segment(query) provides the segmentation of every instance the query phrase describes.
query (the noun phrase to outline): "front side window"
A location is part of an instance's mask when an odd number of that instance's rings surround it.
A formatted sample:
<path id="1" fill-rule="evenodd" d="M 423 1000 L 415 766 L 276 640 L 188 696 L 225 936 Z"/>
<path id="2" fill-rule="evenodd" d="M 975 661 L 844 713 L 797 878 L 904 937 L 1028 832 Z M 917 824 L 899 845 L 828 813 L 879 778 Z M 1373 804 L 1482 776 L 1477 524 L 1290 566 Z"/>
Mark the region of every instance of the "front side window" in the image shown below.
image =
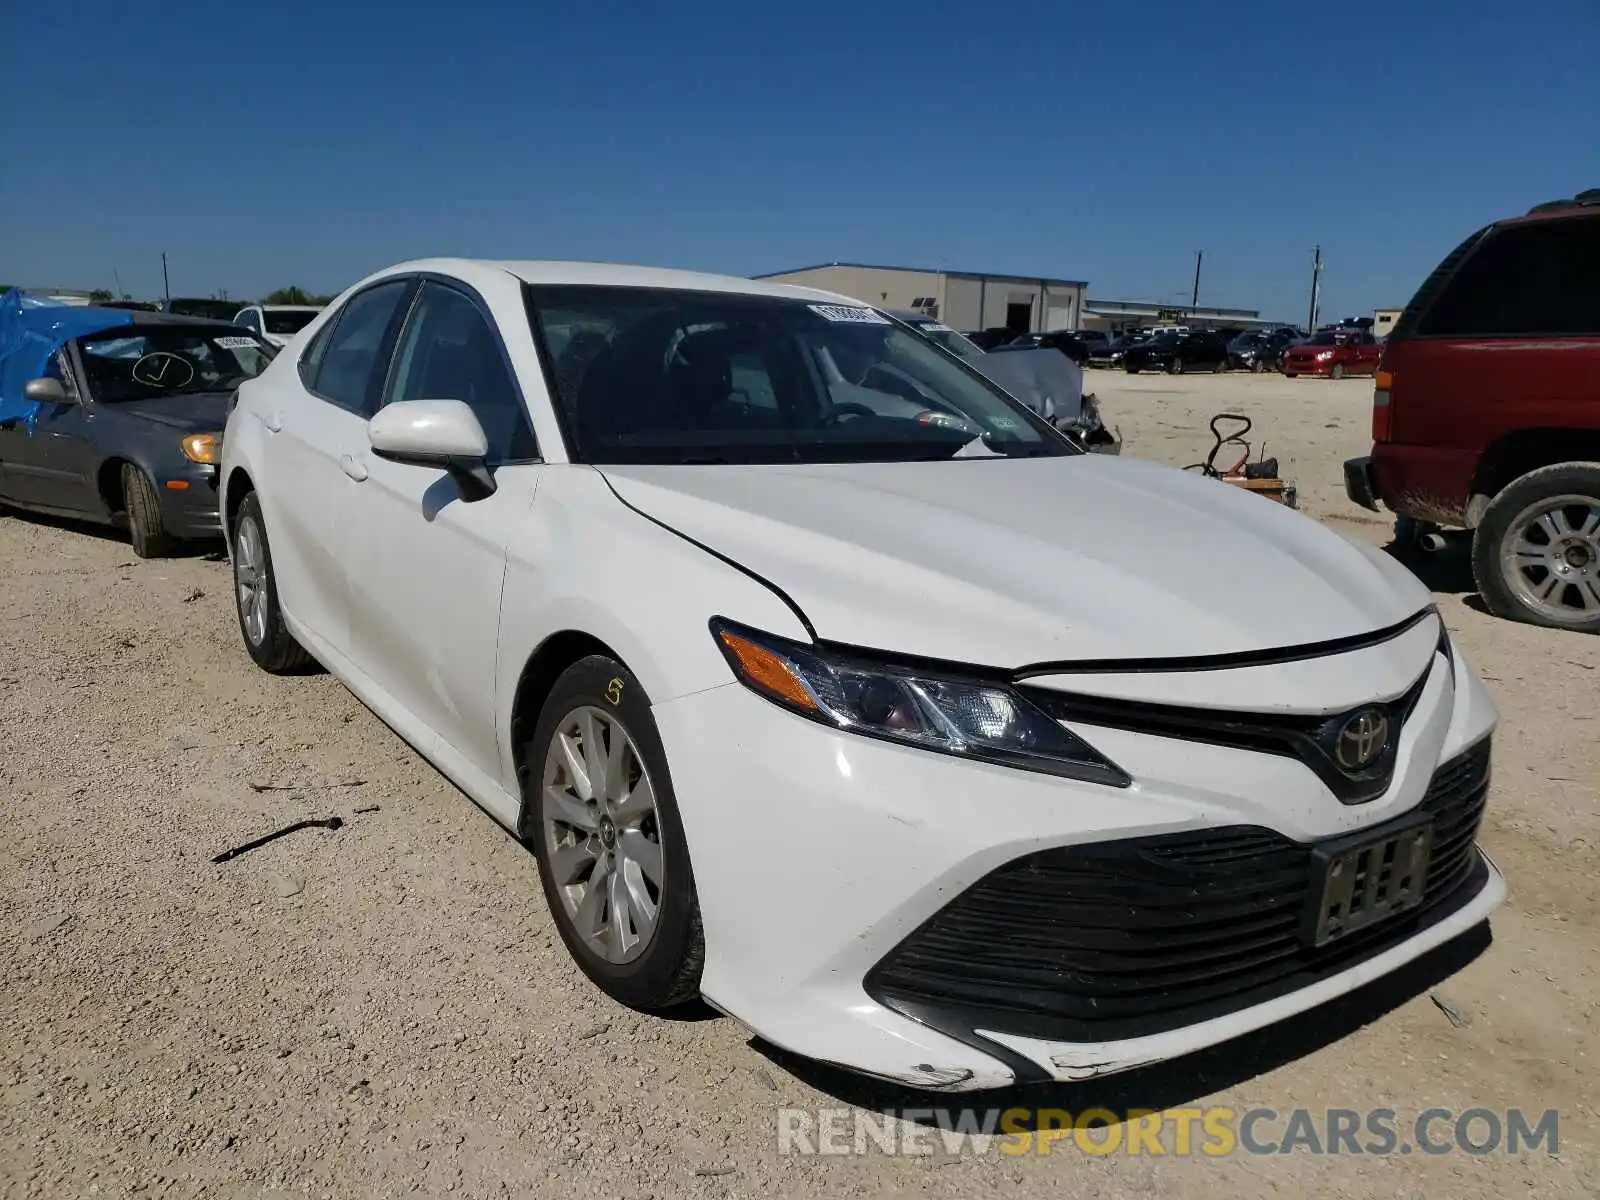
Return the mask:
<path id="1" fill-rule="evenodd" d="M 397 279 L 380 283 L 353 296 L 336 317 L 332 331 L 313 351 L 317 358 L 313 389 L 322 398 L 358 414 L 369 416 L 381 351 L 398 306 L 410 286 L 409 280 Z"/>
<path id="2" fill-rule="evenodd" d="M 595 463 L 721 463 L 902 461 L 1078 453 L 1052 427 L 958 361 L 869 307 L 746 295 L 640 288 L 551 285 L 528 288 L 528 304 L 574 460 Z"/>
<path id="3" fill-rule="evenodd" d="M 485 317 L 468 297 L 452 288 L 426 281 L 409 314 L 386 391 L 385 403 L 426 399 L 457 399 L 470 406 L 486 433 L 490 464 L 537 458 L 537 451 L 525 407 L 501 353 L 499 342 Z"/>
<path id="4" fill-rule="evenodd" d="M 1495 231 L 1477 245 L 1419 321 L 1417 332 L 1420 336 L 1473 337 L 1518 336 L 1600 336 L 1600 218 L 1582 217 L 1514 225 Z"/>
<path id="5" fill-rule="evenodd" d="M 78 347 L 90 395 L 98 402 L 113 404 L 161 396 L 230 391 L 259 374 L 273 358 L 273 349 L 246 331 L 180 326 L 124 326 L 79 338 Z"/>

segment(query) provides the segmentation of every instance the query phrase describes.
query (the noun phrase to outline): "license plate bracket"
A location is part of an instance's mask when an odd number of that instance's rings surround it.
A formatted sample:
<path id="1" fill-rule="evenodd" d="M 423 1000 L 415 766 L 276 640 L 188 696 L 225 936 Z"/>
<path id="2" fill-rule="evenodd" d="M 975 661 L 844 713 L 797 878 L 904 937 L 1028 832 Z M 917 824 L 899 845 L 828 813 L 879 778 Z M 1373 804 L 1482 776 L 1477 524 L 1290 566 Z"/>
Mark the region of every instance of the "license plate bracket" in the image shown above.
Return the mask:
<path id="1" fill-rule="evenodd" d="M 1309 900 L 1302 921 L 1300 939 L 1309 946 L 1320 947 L 1421 905 L 1431 859 L 1433 823 L 1429 816 L 1378 829 L 1370 829 L 1314 845 L 1311 854 Z"/>

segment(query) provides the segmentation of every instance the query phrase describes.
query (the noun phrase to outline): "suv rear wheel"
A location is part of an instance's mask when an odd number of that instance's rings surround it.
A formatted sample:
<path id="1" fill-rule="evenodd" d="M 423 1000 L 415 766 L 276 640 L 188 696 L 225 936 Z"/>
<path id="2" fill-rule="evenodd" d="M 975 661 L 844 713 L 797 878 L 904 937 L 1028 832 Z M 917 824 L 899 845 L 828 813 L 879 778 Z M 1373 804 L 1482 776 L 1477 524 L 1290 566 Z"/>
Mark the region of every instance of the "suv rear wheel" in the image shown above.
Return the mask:
<path id="1" fill-rule="evenodd" d="M 1525 474 L 1499 493 L 1488 507 L 1474 535 L 1473 560 L 1475 579 L 1486 606 L 1497 615 L 1540 625 L 1600 634 L 1600 462 L 1561 463 Z"/>

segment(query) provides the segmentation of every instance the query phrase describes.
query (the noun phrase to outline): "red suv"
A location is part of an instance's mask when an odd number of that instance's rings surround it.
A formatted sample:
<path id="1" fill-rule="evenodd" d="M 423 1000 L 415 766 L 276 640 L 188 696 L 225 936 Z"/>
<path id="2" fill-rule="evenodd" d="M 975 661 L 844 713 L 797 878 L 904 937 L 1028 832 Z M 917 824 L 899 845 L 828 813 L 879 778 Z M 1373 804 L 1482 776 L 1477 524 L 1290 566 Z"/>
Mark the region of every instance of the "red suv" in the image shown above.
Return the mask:
<path id="1" fill-rule="evenodd" d="M 1375 384 L 1372 455 L 1345 463 L 1346 492 L 1354 502 L 1376 511 L 1379 501 L 1421 530 L 1449 525 L 1473 530 L 1473 569 L 1485 606 L 1500 616 L 1571 630 L 1600 633 L 1600 188 L 1568 200 L 1552 202 L 1476 232 L 1444 259 L 1413 297 L 1387 339 Z"/>
<path id="2" fill-rule="evenodd" d="M 1316 375 L 1339 379 L 1349 375 L 1373 375 L 1378 367 L 1381 349 L 1370 332 L 1362 330 L 1336 330 L 1321 331 L 1305 342 L 1290 347 L 1283 356 L 1283 373 L 1291 378 L 1301 375 Z"/>

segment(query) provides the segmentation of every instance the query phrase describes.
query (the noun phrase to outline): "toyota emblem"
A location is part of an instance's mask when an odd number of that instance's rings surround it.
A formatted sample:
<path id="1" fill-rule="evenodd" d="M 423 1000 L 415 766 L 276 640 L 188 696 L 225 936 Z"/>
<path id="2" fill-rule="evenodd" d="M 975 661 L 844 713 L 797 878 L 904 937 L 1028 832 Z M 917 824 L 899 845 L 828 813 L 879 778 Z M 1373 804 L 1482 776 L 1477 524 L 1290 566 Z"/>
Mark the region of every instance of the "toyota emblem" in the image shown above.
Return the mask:
<path id="1" fill-rule="evenodd" d="M 1347 772 L 1358 772 L 1370 767 L 1382 755 L 1388 744 L 1389 724 L 1387 716 L 1380 710 L 1364 710 L 1347 719 L 1336 736 L 1335 757 L 1339 766 Z"/>

